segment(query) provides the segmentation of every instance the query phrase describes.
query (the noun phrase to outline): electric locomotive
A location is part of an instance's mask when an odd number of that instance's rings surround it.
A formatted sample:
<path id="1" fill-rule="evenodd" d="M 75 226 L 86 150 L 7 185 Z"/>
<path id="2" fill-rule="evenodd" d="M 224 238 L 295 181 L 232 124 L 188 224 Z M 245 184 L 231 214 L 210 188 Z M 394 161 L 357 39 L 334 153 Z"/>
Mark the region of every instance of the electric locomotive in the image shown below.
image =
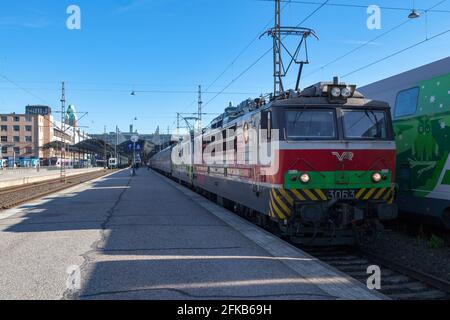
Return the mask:
<path id="1" fill-rule="evenodd" d="M 380 220 L 396 219 L 397 208 L 394 202 L 395 194 L 395 171 L 396 151 L 389 104 L 367 99 L 352 85 L 346 85 L 335 78 L 333 82 L 322 82 L 298 92 L 289 91 L 266 102 L 263 98 L 248 100 L 236 107 L 231 106 L 208 127 L 203 130 L 202 143 L 196 143 L 194 138 L 179 144 L 155 157 L 155 167 L 262 226 L 269 228 L 299 244 L 324 245 L 354 244 L 360 237 L 375 232 Z M 260 162 L 254 163 L 248 161 L 254 148 L 270 149 L 272 161 L 269 168 Z M 186 156 L 183 163 L 172 164 L 169 170 L 167 163 L 183 153 L 194 153 L 200 147 L 203 155 L 200 162 L 194 160 L 194 155 Z M 256 136 L 256 148 L 250 144 L 251 130 L 268 132 L 265 136 Z M 210 162 L 208 156 L 217 158 L 222 153 L 221 161 Z M 276 140 L 276 147 L 264 145 L 263 140 L 270 144 Z M 260 157 L 265 151 L 258 150 L 256 157 Z M 208 142 L 213 143 L 214 147 L 208 147 Z M 164 153 L 166 161 L 161 158 Z"/>

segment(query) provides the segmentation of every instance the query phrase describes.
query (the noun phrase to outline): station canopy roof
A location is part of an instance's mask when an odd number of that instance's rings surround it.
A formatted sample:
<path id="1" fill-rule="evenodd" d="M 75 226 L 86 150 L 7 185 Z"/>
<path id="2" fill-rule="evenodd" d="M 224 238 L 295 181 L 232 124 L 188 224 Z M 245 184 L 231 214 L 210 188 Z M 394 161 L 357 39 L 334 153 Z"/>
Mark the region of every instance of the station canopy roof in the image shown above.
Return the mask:
<path id="1" fill-rule="evenodd" d="M 93 153 L 103 155 L 105 150 L 105 144 L 104 140 L 98 139 L 88 139 L 73 145 L 65 144 L 65 151 L 70 152 Z M 140 145 L 140 152 L 144 155 L 150 155 L 156 152 L 156 146 L 152 143 L 148 141 L 144 140 L 140 140 L 136 143 Z M 122 154 L 131 154 L 132 152 L 129 145 L 133 145 L 131 141 L 127 141 L 117 146 L 117 151 Z M 61 150 L 63 147 L 63 143 L 60 141 L 53 141 L 47 144 L 42 148 L 46 149 L 50 149 Z M 115 146 L 106 143 L 106 150 L 107 154 L 114 154 L 115 150 Z"/>
<path id="2" fill-rule="evenodd" d="M 67 152 L 81 152 L 88 153 L 103 154 L 105 150 L 105 143 L 103 140 L 95 139 L 89 139 L 80 142 L 74 145 L 64 144 L 60 141 L 53 141 L 44 145 L 44 149 L 50 149 L 61 150 L 64 145 Z M 106 153 L 114 153 L 114 147 L 106 143 Z"/>

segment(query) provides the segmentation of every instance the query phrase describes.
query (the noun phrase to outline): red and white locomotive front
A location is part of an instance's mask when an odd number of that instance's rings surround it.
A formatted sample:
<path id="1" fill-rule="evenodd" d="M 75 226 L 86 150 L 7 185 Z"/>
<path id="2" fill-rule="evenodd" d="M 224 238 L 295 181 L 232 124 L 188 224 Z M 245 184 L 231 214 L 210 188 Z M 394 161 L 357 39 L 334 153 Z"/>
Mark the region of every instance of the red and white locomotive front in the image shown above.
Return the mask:
<path id="1" fill-rule="evenodd" d="M 396 151 L 389 105 L 383 102 L 367 100 L 351 86 L 340 83 L 320 83 L 302 91 L 302 93 L 275 100 L 262 114 L 267 116 L 269 122 L 268 127 L 279 130 L 278 170 L 276 174 L 264 178 L 272 187 L 269 198 L 269 213 L 272 219 L 280 221 L 280 226 L 290 237 L 299 237 L 301 242 L 310 237 L 326 239 L 330 237 L 347 242 L 346 237 L 351 237 L 356 227 L 371 224 L 376 221 L 394 219 L 397 215 L 397 208 L 393 202 L 395 194 L 395 171 Z"/>

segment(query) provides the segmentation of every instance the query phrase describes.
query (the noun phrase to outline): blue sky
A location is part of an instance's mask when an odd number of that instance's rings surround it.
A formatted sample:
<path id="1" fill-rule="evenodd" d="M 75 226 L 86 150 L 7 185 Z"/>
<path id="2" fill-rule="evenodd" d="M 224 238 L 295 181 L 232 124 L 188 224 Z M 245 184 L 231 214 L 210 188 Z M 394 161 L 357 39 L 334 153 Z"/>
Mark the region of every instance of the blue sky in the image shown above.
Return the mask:
<path id="1" fill-rule="evenodd" d="M 174 132 L 175 112 L 196 112 L 196 86 L 209 87 L 233 60 L 271 21 L 273 14 L 273 3 L 269 1 L 244 0 L 17 0 L 0 2 L 0 74 L 12 80 L 15 85 L 0 77 L 0 112 L 22 112 L 26 104 L 46 104 L 59 110 L 60 81 L 66 81 L 68 103 L 76 105 L 78 111 L 90 113 L 81 123 L 89 133 L 102 132 L 105 125 L 112 132 L 116 124 L 126 132 L 133 117 L 138 117 L 135 126 L 140 132 L 154 132 L 158 125 L 165 133 L 168 127 Z M 302 26 L 314 28 L 321 40 L 309 40 L 310 65 L 305 67 L 303 85 L 331 79 L 333 75 L 343 75 L 424 39 L 450 29 L 450 12 L 431 12 L 407 23 L 345 58 L 322 69 L 323 65 L 407 20 L 407 11 L 383 9 L 381 18 L 382 30 L 369 30 L 366 26 L 367 14 L 365 8 L 324 6 Z M 450 32 L 442 36 L 343 79 L 348 82 L 363 85 L 448 56 L 450 52 Z M 236 103 L 272 90 L 272 59 L 270 53 L 229 87 L 226 92 L 243 94 L 222 94 L 206 105 L 204 112 L 219 113 L 232 101 Z M 208 91 L 219 92 L 272 45 L 269 37 L 254 42 Z M 312 4 L 291 3 L 283 6 L 283 25 L 296 25 L 319 6 Z M 369 5 L 410 8 L 412 0 L 338 0 L 331 0 L 330 3 Z M 73 3 L 81 8 L 81 30 L 67 30 L 66 25 L 66 8 Z M 440 0 L 415 0 L 415 7 L 426 10 Z M 177 93 L 139 93 L 135 96 L 129 94 L 133 91 L 173 91 Z M 450 0 L 438 6 L 436 10 L 450 11 Z M 216 95 L 207 93 L 203 99 L 206 103 Z M 294 83 L 295 72 L 285 83 Z"/>

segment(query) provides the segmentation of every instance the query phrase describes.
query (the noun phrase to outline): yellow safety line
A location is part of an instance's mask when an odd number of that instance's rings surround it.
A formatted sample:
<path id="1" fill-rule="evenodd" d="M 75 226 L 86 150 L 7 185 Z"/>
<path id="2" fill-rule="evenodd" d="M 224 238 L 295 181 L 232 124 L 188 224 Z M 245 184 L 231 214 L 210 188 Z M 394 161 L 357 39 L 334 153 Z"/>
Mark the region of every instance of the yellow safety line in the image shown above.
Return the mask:
<path id="1" fill-rule="evenodd" d="M 274 209 L 273 208 L 271 203 L 270 203 L 272 199 L 271 197 L 269 203 L 270 217 L 275 217 Z"/>
<path id="2" fill-rule="evenodd" d="M 385 188 L 381 188 L 377 193 L 374 198 L 374 199 L 378 200 L 382 195 L 385 191 L 387 189 Z"/>
<path id="3" fill-rule="evenodd" d="M 316 192 L 322 200 L 326 200 L 328 199 L 326 195 L 323 193 L 321 189 L 315 189 Z"/>
<path id="4" fill-rule="evenodd" d="M 367 189 L 363 188 L 356 194 L 356 199 L 359 199 L 361 196 L 366 190 Z"/>
<path id="5" fill-rule="evenodd" d="M 376 189 L 375 188 L 371 188 L 373 189 L 369 189 L 371 190 L 365 195 L 363 200 L 367 200 L 370 199 L 371 196 L 375 193 Z"/>
<path id="6" fill-rule="evenodd" d="M 306 195 L 310 197 L 313 201 L 317 201 L 318 199 L 310 190 L 306 189 L 302 190 L 306 193 Z"/>
<path id="7" fill-rule="evenodd" d="M 275 190 L 273 190 L 274 196 L 275 199 L 277 204 L 282 208 L 288 216 L 291 211 L 282 201 L 278 196 Z"/>
<path id="8" fill-rule="evenodd" d="M 294 201 L 288 193 L 283 189 L 279 189 L 279 190 L 283 196 L 284 196 L 291 206 L 294 204 Z"/>
<path id="9" fill-rule="evenodd" d="M 273 200 L 273 199 L 272 197 L 271 202 L 272 206 L 274 210 L 277 214 L 279 218 L 284 220 L 285 218 L 285 217 L 281 211 L 275 204 Z"/>
<path id="10" fill-rule="evenodd" d="M 306 200 L 303 195 L 296 190 L 294 189 L 291 190 L 294 195 L 299 199 L 302 201 L 305 201 Z"/>

